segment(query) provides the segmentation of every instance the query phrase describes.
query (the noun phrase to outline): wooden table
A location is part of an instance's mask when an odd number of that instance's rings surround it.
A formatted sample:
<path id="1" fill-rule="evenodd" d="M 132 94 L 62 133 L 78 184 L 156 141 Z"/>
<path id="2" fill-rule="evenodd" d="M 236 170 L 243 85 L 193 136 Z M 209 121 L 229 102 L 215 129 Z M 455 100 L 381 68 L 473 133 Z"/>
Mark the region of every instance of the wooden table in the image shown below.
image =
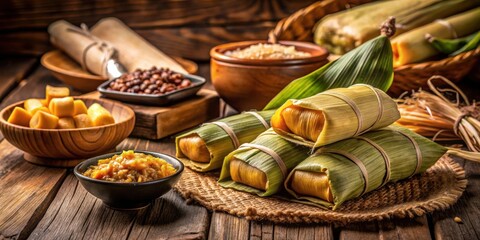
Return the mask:
<path id="1" fill-rule="evenodd" d="M 480 239 L 480 164 L 457 159 L 466 169 L 469 182 L 467 189 L 458 202 L 450 210 L 412 219 L 396 219 L 388 221 L 354 224 L 340 227 L 329 224 L 303 225 L 284 225 L 262 222 L 250 221 L 220 212 L 210 212 L 203 207 L 194 203 L 188 204 L 173 190 L 147 208 L 139 211 L 116 211 L 104 206 L 101 201 L 91 195 L 80 185 L 70 169 L 50 168 L 33 165 L 23 160 L 23 152 L 15 148 L 0 135 L 0 239 L 175 239 L 341 239 Z M 43 97 L 46 84 L 62 86 L 48 71 L 39 65 L 38 59 L 30 58 L 0 58 L 0 92 L 1 108 L 14 102 L 32 97 Z M 128 138 L 118 145 L 117 149 L 132 149 L 156 151 L 174 154 L 174 147 L 172 137 L 156 141 L 133 138 Z M 209 76 L 209 63 L 202 63 L 200 67 L 200 75 Z M 452 219 L 458 215 L 464 223 L 457 223 Z"/>

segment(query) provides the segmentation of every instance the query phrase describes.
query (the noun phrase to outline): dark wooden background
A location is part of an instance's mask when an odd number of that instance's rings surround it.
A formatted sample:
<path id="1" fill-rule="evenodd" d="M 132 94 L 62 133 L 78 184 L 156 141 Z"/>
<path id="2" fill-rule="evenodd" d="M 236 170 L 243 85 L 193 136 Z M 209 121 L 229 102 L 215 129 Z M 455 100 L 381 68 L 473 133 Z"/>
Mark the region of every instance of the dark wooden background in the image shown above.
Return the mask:
<path id="1" fill-rule="evenodd" d="M 234 41 L 258 39 L 266 39 L 269 30 L 273 28 L 278 20 L 288 16 L 297 10 L 312 4 L 316 0 L 177 0 L 101 0 L 97 1 L 79 0 L 1 0 L 0 5 L 0 54 L 18 54 L 39 55 L 51 48 L 48 38 L 47 29 L 48 25 L 57 20 L 64 19 L 76 25 L 84 23 L 91 27 L 99 20 L 105 17 L 116 17 L 122 20 L 137 32 L 160 49 L 168 54 L 195 60 L 208 60 L 210 48 L 219 44 Z"/>

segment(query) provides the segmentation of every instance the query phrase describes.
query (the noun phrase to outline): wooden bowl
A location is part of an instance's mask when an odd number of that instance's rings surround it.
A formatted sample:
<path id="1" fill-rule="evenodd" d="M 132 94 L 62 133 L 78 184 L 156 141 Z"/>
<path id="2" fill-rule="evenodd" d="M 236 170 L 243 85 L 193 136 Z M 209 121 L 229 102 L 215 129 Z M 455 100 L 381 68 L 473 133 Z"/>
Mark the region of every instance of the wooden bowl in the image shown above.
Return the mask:
<path id="1" fill-rule="evenodd" d="M 84 101 L 87 107 L 94 103 L 99 103 L 105 108 L 110 111 L 116 123 L 103 126 L 77 129 L 34 129 L 13 124 L 6 122 L 15 107 L 19 106 L 23 106 L 23 101 L 15 103 L 3 109 L 0 113 L 0 129 L 6 140 L 18 148 L 25 152 L 25 160 L 37 164 L 49 166 L 64 167 L 73 167 L 84 159 L 108 152 L 112 152 L 116 146 L 130 134 L 134 128 L 135 116 L 133 110 L 126 106 L 109 100 L 74 97 Z"/>
<path id="2" fill-rule="evenodd" d="M 220 45 L 212 48 L 210 52 L 211 60 L 211 74 L 212 82 L 216 90 L 223 99 L 227 103 L 239 111 L 254 109 L 261 109 L 281 90 L 289 83 L 293 80 L 306 75 L 322 66 L 328 62 L 327 58 L 328 54 L 327 50 L 321 47 L 311 43 L 294 41 L 281 41 L 280 43 L 284 45 L 293 46 L 298 50 L 311 53 L 311 57 L 294 59 L 277 59 L 273 60 L 255 59 L 240 59 L 224 55 L 226 51 L 245 48 L 251 45 L 265 42 L 267 41 L 251 41 L 237 42 Z"/>
<path id="3" fill-rule="evenodd" d="M 56 78 L 80 91 L 85 92 L 95 91 L 97 87 L 108 79 L 97 75 L 92 74 L 86 71 L 77 63 L 72 59 L 59 50 L 54 50 L 44 54 L 41 59 L 41 64 L 46 68 L 51 71 Z M 188 73 L 192 74 L 196 73 L 198 69 L 198 65 L 191 61 L 181 58 L 177 57 L 173 57 L 176 61 L 182 65 Z"/>

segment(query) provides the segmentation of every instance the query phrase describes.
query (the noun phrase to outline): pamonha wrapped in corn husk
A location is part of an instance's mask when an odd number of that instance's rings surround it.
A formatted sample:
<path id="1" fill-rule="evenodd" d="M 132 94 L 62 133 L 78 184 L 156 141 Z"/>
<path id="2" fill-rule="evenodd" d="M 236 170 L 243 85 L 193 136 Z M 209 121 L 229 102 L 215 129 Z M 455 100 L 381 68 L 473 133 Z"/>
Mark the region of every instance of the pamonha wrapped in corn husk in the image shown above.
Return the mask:
<path id="1" fill-rule="evenodd" d="M 447 17 L 480 5 L 480 0 L 398 0 L 394 1 L 379 1 L 361 5 L 357 7 L 329 15 L 318 22 L 314 30 L 314 41 L 318 44 L 327 48 L 331 53 L 338 54 L 343 54 L 355 48 L 378 35 L 378 28 L 384 20 L 391 16 L 396 18 L 397 35 L 415 28 L 429 23 L 435 20 Z"/>
<path id="2" fill-rule="evenodd" d="M 415 29 L 397 36 L 391 40 L 393 54 L 394 64 L 395 67 L 411 63 L 419 62 L 441 53 L 430 44 L 426 38 L 426 36 L 431 36 L 439 38 L 456 38 L 466 36 L 480 30 L 480 7 L 474 9 L 440 20 L 438 20 L 424 26 Z"/>
<path id="3" fill-rule="evenodd" d="M 339 88 L 333 89 L 323 92 L 311 97 L 299 100 L 289 100 L 276 111 L 271 121 L 272 128 L 280 135 L 290 141 L 310 147 L 318 147 L 354 136 L 359 135 L 369 130 L 385 127 L 391 124 L 400 118 L 396 103 L 387 95 L 382 91 L 368 85 L 361 84 L 357 84 L 347 88 Z"/>
<path id="4" fill-rule="evenodd" d="M 315 204 L 323 207 L 336 209 L 344 202 L 376 189 L 389 182 L 394 182 L 423 172 L 432 165 L 447 152 L 447 148 L 437 144 L 405 128 L 391 126 L 386 128 L 369 132 L 359 136 L 334 143 L 321 148 L 315 153 L 302 162 L 291 171 L 285 182 L 285 189 L 298 200 Z"/>
<path id="5" fill-rule="evenodd" d="M 269 125 L 270 119 L 274 112 L 272 109 L 268 111 L 254 112 L 245 112 L 213 122 L 204 124 L 200 127 L 176 137 L 176 157 L 182 160 L 187 166 L 196 171 L 203 172 L 218 169 L 222 166 L 224 157 L 244 143 L 249 142 L 256 138 L 260 134 L 270 127 Z"/>
<path id="6" fill-rule="evenodd" d="M 228 155 L 225 159 L 219 179 L 219 183 L 222 187 L 231 188 L 242 191 L 254 193 L 260 196 L 269 196 L 276 193 L 283 188 L 283 183 L 289 171 L 308 156 L 309 149 L 307 148 L 285 140 L 270 129 L 260 135 L 250 143 L 244 144 Z"/>

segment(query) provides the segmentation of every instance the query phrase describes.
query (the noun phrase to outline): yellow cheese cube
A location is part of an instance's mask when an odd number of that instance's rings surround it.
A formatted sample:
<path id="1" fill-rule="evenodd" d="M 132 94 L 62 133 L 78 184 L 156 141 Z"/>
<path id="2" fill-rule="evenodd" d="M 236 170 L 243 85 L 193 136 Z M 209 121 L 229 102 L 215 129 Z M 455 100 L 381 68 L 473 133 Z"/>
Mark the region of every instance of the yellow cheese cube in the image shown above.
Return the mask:
<path id="1" fill-rule="evenodd" d="M 100 126 L 114 123 L 115 122 L 113 117 L 108 110 L 107 110 L 97 103 L 93 103 L 88 109 L 88 114 L 90 118 L 92 121 L 93 126 Z"/>
<path id="2" fill-rule="evenodd" d="M 84 128 L 91 127 L 93 126 L 92 122 L 90 118 L 87 114 L 79 114 L 73 117 L 75 124 L 76 128 Z"/>
<path id="3" fill-rule="evenodd" d="M 70 117 L 74 116 L 74 99 L 71 97 L 65 97 L 61 98 L 55 98 L 50 101 L 49 106 L 50 113 L 51 113 L 61 118 L 64 117 Z"/>
<path id="4" fill-rule="evenodd" d="M 42 129 L 55 129 L 57 126 L 59 119 L 58 117 L 52 114 L 41 111 L 37 111 L 32 117 L 29 124 L 31 128 Z"/>
<path id="5" fill-rule="evenodd" d="M 39 108 L 44 107 L 40 99 L 28 99 L 24 101 L 24 109 L 31 113 L 33 115 L 36 111 Z"/>
<path id="6" fill-rule="evenodd" d="M 47 99 L 40 99 L 41 102 L 43 106 L 48 108 L 48 103 L 49 103 Z"/>
<path id="7" fill-rule="evenodd" d="M 75 123 L 73 118 L 71 117 L 68 117 L 64 118 L 60 118 L 58 122 L 57 127 L 59 129 L 74 129 L 75 127 Z"/>
<path id="8" fill-rule="evenodd" d="M 46 107 L 45 107 L 41 106 L 43 107 L 33 109 L 31 112 L 30 112 L 32 116 L 38 111 L 42 111 L 48 113 L 50 113 L 49 109 Z"/>
<path id="9" fill-rule="evenodd" d="M 70 95 L 70 91 L 69 88 L 65 87 L 55 87 L 47 85 L 46 88 L 46 101 L 49 106 L 51 100 L 54 98 L 61 98 L 66 97 Z"/>
<path id="10" fill-rule="evenodd" d="M 87 108 L 85 104 L 82 100 L 74 100 L 74 116 L 80 114 L 87 114 L 88 112 L 87 113 Z"/>
<path id="11" fill-rule="evenodd" d="M 8 119 L 7 121 L 10 123 L 22 126 L 24 126 L 28 127 L 29 125 L 29 123 L 32 117 L 30 113 L 24 109 L 20 107 L 15 107 Z"/>

